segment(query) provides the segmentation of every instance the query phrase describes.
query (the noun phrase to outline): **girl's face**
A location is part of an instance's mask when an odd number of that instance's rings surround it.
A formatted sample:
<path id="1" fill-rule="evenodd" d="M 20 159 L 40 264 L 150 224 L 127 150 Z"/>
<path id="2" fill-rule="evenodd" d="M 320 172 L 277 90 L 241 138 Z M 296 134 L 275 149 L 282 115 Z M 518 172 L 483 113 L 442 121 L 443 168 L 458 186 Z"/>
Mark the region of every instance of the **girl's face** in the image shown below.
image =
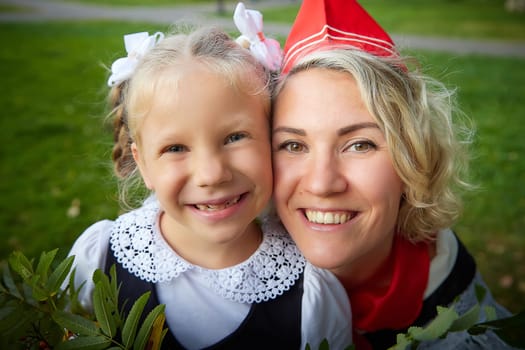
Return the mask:
<path id="1" fill-rule="evenodd" d="M 148 114 L 138 125 L 139 142 L 133 145 L 132 149 L 146 186 L 154 191 L 164 212 L 161 222 L 163 233 L 170 242 L 185 242 L 181 247 L 174 247 L 179 253 L 186 247 L 201 249 L 223 247 L 238 243 L 248 229 L 253 231 L 252 221 L 263 210 L 271 196 L 272 187 L 271 152 L 269 137 L 269 121 L 262 95 L 249 95 L 235 89 L 223 78 L 199 65 L 194 64 L 186 69 L 177 84 L 160 83 Z"/>
<path id="2" fill-rule="evenodd" d="M 403 187 L 402 182 L 393 167 L 385 139 L 376 121 L 365 107 L 354 79 L 349 74 L 316 68 L 298 73 L 290 77 L 276 99 L 274 110 L 273 141 L 274 191 L 275 205 L 284 224 L 307 259 L 315 265 L 332 270 L 336 275 L 354 278 L 367 278 L 388 256 L 391 249 Z"/>

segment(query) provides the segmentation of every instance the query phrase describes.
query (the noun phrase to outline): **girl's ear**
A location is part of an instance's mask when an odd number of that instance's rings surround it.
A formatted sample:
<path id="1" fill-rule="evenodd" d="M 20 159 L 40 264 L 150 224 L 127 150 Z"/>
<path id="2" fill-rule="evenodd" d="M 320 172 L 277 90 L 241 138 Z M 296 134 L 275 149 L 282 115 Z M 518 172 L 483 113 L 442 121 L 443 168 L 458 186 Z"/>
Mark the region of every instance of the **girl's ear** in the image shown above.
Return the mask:
<path id="1" fill-rule="evenodd" d="M 154 187 L 151 182 L 149 178 L 147 168 L 144 163 L 140 152 L 135 142 L 134 141 L 131 145 L 131 149 L 134 160 L 137 165 L 140 172 L 142 178 L 147 188 L 152 191 L 154 190 Z"/>

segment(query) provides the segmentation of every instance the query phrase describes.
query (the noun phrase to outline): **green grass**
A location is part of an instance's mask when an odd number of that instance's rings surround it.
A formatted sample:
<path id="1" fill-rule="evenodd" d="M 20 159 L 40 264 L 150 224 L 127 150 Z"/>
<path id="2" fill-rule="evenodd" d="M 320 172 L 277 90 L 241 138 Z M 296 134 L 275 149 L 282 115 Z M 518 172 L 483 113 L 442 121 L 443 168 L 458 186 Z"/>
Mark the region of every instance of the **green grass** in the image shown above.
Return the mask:
<path id="1" fill-rule="evenodd" d="M 64 248 L 68 247 L 81 230 L 95 220 L 116 215 L 118 206 L 115 197 L 115 184 L 111 176 L 111 166 L 109 162 L 110 134 L 103 124 L 106 70 L 101 67 L 101 62 L 108 64 L 119 55 L 123 55 L 122 33 L 147 29 L 145 25 L 91 23 L 43 24 L 19 24 L 0 24 L 5 46 L 0 55 L 0 75 L 2 79 L 0 94 L 3 107 L 0 122 L 0 136 L 3 142 L 0 152 L 2 165 L 0 171 L 2 200 L 0 214 L 0 224 L 2 235 L 0 253 L 3 258 L 11 249 L 20 249 L 31 254 L 54 246 Z M 76 217 L 67 217 L 68 208 L 76 201 L 80 201 L 80 214 Z"/>
<path id="2" fill-rule="evenodd" d="M 394 0 L 360 0 L 361 5 L 390 33 L 397 33 L 455 37 L 515 40 L 525 40 L 525 13 L 510 13 L 505 10 L 504 0 L 435 0 L 431 1 L 411 0 L 398 1 Z M 69 2 L 118 6 L 175 6 L 191 4 L 217 4 L 217 1 L 209 0 L 112 0 L 109 4 L 108 0 L 65 0 Z M 287 23 L 291 23 L 296 16 L 300 1 L 281 0 L 282 2 L 278 7 L 261 10 L 264 16 L 265 21 L 273 21 Z M 245 2 L 249 8 L 262 9 L 265 4 L 264 0 Z M 223 0 L 230 9 L 238 1 L 232 0 Z M 225 14 L 224 17 L 231 17 L 231 14 Z"/>
<path id="3" fill-rule="evenodd" d="M 217 3 L 211 0 L 110 0 L 112 1 L 104 0 L 65 0 L 66 2 L 75 3 L 95 4 L 100 5 L 123 6 L 173 6 L 193 4 L 200 4 Z M 232 0 L 224 0 L 224 3 L 236 3 L 236 1 Z"/>
<path id="4" fill-rule="evenodd" d="M 0 135 L 2 142 L 0 149 L 0 194 L 0 259 L 4 259 L 13 249 L 20 249 L 27 255 L 37 257 L 41 251 L 59 247 L 64 255 L 76 237 L 93 222 L 106 218 L 114 218 L 119 211 L 116 195 L 116 183 L 112 176 L 110 159 L 111 133 L 104 121 L 107 71 L 100 64 L 108 65 L 116 58 L 124 54 L 122 35 L 129 32 L 167 30 L 167 27 L 135 23 L 89 22 L 0 24 L 0 31 L 3 35 L 3 48 L 0 52 L 0 100 L 2 107 L 0 122 Z M 522 233 L 525 221 L 525 145 L 523 141 L 525 108 L 522 100 L 525 95 L 525 77 L 524 60 L 475 56 L 461 56 L 415 51 L 414 55 L 421 59 L 430 74 L 444 80 L 449 86 L 457 86 L 462 107 L 474 120 L 478 129 L 472 170 L 474 179 L 481 189 L 467 197 L 465 214 L 455 229 L 477 259 L 482 272 L 497 298 L 513 311 L 522 310 L 525 293 L 525 238 Z M 68 216 L 68 210 L 80 203 L 78 216 Z"/>
<path id="5" fill-rule="evenodd" d="M 0 13 L 17 13 L 28 12 L 32 12 L 33 10 L 27 7 L 22 6 L 18 6 L 10 4 L 0 4 Z"/>

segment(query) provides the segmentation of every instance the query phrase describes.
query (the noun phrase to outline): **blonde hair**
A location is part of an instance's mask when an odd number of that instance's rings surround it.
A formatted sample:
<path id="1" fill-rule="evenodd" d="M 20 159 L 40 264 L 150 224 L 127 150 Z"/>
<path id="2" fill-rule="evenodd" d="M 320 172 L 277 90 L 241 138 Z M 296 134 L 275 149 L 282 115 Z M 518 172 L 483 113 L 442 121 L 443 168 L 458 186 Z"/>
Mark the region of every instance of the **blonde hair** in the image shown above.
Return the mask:
<path id="1" fill-rule="evenodd" d="M 352 48 L 336 48 L 331 50 L 322 50 L 308 54 L 298 61 L 290 71 L 288 76 L 307 70 L 317 68 L 333 70 L 348 73 L 355 79 L 367 109 L 376 120 L 385 136 L 394 167 L 404 184 L 404 191 L 397 223 L 397 232 L 414 242 L 433 239 L 437 231 L 451 226 L 459 216 L 462 206 L 460 190 L 472 187 L 466 180 L 468 160 L 468 147 L 473 133 L 466 123 L 455 123 L 452 117 L 464 117 L 457 108 L 454 101 L 455 91 L 447 89 L 442 83 L 417 71 L 408 71 L 406 64 L 409 60 L 398 57 L 380 57 Z M 275 90 L 275 97 L 286 82 L 285 76 Z"/>
<path id="2" fill-rule="evenodd" d="M 161 81 L 177 84 L 181 74 L 176 74 L 190 65 L 203 65 L 228 81 L 233 88 L 240 89 L 248 94 L 259 95 L 263 99 L 269 116 L 270 108 L 270 73 L 251 54 L 248 50 L 243 48 L 224 32 L 212 27 L 198 29 L 188 33 L 180 32 L 169 35 L 142 57 L 130 79 L 112 88 L 109 94 L 109 102 L 113 118 L 114 142 L 112 156 L 115 174 L 120 180 L 119 188 L 120 200 L 124 207 L 131 208 L 142 201 L 147 193 L 132 155 L 131 144 L 138 141 L 138 130 L 142 121 L 148 112 Z M 132 198 L 138 194 L 138 198 Z"/>

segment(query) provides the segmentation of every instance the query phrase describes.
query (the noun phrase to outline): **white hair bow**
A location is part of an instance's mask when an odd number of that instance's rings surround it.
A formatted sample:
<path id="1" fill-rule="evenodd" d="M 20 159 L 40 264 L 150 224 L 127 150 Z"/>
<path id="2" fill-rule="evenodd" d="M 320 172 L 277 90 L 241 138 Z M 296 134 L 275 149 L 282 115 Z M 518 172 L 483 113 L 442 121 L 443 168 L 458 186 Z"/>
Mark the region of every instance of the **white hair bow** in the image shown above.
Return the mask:
<path id="1" fill-rule="evenodd" d="M 233 16 L 234 22 L 241 34 L 241 35 L 236 41 L 242 46 L 248 46 L 253 56 L 266 67 L 271 70 L 277 70 L 280 68 L 282 61 L 282 53 L 279 42 L 273 39 L 265 38 L 263 31 L 263 16 L 259 11 L 246 9 L 245 5 L 241 2 L 239 2 L 236 7 Z"/>
<path id="2" fill-rule="evenodd" d="M 127 57 L 120 58 L 113 62 L 111 69 L 112 73 L 108 80 L 108 86 L 112 87 L 121 83 L 131 77 L 140 59 L 153 47 L 164 38 L 164 33 L 158 32 L 150 36 L 148 32 L 139 32 L 130 34 L 124 35 L 125 48 L 128 54 Z"/>

